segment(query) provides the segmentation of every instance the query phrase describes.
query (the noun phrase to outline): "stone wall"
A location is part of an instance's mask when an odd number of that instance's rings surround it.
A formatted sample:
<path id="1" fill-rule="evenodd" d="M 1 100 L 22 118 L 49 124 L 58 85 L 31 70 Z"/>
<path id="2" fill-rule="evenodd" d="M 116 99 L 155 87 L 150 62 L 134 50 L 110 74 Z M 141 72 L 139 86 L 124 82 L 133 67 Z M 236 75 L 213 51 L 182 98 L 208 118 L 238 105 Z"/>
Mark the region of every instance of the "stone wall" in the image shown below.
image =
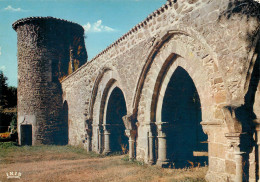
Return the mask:
<path id="1" fill-rule="evenodd" d="M 252 71 L 256 62 L 257 52 L 255 48 L 259 37 L 259 4 L 251 0 L 237 1 L 228 0 L 214 1 L 193 1 L 170 1 L 151 14 L 142 22 L 137 25 L 111 45 L 68 77 L 62 83 L 63 91 L 65 95 L 64 99 L 68 101 L 70 126 L 69 132 L 70 144 L 88 146 L 90 150 L 90 146 L 87 141 L 92 143 L 92 150 L 99 152 L 99 131 L 103 130 L 102 105 L 102 97 L 107 94 L 109 88 L 116 84 L 123 92 L 127 106 L 127 114 L 137 126 L 136 149 L 136 159 L 148 162 L 156 159 L 151 158 L 153 149 L 148 147 L 152 141 L 148 137 L 157 137 L 152 128 L 160 131 L 160 109 L 158 110 L 160 99 L 164 93 L 163 88 L 168 86 L 164 80 L 170 78 L 175 69 L 179 66 L 185 69 L 191 77 L 197 90 L 201 101 L 203 131 L 208 135 L 209 169 L 207 176 L 208 181 L 227 181 L 241 178 L 239 171 L 239 160 L 240 154 L 237 149 L 244 135 L 236 134 L 244 131 L 232 112 L 245 104 L 245 96 L 249 88 Z M 243 177 L 251 180 L 256 179 L 255 167 L 255 149 L 252 145 L 248 165 L 248 172 L 251 176 Z M 254 112 L 258 114 L 258 105 L 259 95 L 257 90 L 255 97 Z M 162 74 L 169 75 L 164 77 Z M 159 97 L 158 92 L 162 93 Z"/>
<path id="2" fill-rule="evenodd" d="M 13 25 L 18 33 L 19 86 L 18 91 L 18 124 L 34 124 L 33 136 L 46 139 L 46 144 L 50 139 L 51 133 L 56 132 L 55 126 L 58 121 L 48 118 L 57 118 L 62 108 L 62 102 L 67 103 L 68 121 L 68 144 L 82 146 L 89 150 L 100 152 L 108 151 L 109 139 L 109 132 L 106 120 L 107 103 L 114 88 L 119 88 L 125 99 L 127 114 L 122 119 L 125 126 L 125 133 L 129 138 L 129 158 L 135 157 L 147 163 L 163 166 L 170 164 L 167 155 L 167 147 L 181 147 L 179 146 L 167 146 L 167 132 L 169 121 L 163 121 L 162 113 L 165 94 L 172 76 L 180 67 L 194 84 L 200 102 L 201 118 L 201 125 L 208 138 L 208 155 L 209 169 L 206 177 L 208 181 L 254 181 L 258 179 L 260 172 L 259 162 L 260 127 L 259 122 L 259 50 L 260 4 L 252 0 L 191 0 L 187 1 L 177 0 L 169 0 L 166 4 L 151 14 L 144 20 L 95 57 L 77 69 L 86 59 L 86 53 L 83 45 L 82 32 L 78 34 L 77 41 L 73 41 L 65 32 L 66 42 L 62 42 L 66 51 L 60 54 L 63 61 L 59 63 L 58 54 L 59 46 L 50 40 L 62 39 L 57 35 L 50 33 L 34 21 L 19 21 Z M 66 27 L 68 22 L 63 23 L 54 27 Z M 45 35 L 44 39 L 39 39 L 38 35 Z M 189 130 L 177 133 L 183 135 Z M 59 65 L 65 65 L 64 69 L 60 69 Z M 41 40 L 49 40 L 42 44 Z M 76 54 L 80 49 L 82 54 Z"/>

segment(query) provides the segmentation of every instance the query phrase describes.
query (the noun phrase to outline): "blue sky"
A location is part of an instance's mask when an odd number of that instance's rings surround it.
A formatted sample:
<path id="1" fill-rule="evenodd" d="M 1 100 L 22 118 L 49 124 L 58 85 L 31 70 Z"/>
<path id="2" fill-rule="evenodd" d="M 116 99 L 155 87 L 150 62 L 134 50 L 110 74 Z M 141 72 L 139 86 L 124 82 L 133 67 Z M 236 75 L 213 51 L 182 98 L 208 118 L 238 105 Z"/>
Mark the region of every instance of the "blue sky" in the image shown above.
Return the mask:
<path id="1" fill-rule="evenodd" d="M 86 37 L 85 41 L 87 50 L 88 52 L 89 60 L 129 30 L 135 25 L 145 19 L 148 15 L 166 2 L 166 0 L 0 0 L 0 68 L 8 78 L 8 82 L 9 86 L 17 86 L 17 39 L 16 32 L 11 28 L 12 23 L 21 18 L 33 16 L 51 16 L 68 20 L 78 23 L 84 27 Z"/>

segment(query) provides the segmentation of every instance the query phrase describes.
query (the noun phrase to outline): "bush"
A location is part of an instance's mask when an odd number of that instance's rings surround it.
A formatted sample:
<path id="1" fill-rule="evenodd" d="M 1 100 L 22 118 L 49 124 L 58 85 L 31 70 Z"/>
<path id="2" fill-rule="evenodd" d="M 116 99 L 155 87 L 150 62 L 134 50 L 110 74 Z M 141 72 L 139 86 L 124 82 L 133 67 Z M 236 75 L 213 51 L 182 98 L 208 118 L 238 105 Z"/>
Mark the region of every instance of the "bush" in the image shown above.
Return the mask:
<path id="1" fill-rule="evenodd" d="M 17 113 L 13 113 L 11 121 L 10 126 L 13 131 L 12 133 L 15 133 L 17 128 Z"/>
<path id="2" fill-rule="evenodd" d="M 17 114 L 12 112 L 1 113 L 0 111 L 0 133 L 8 132 L 8 126 L 12 125 L 11 126 L 11 129 L 16 129 L 17 121 L 16 122 L 17 118 Z"/>

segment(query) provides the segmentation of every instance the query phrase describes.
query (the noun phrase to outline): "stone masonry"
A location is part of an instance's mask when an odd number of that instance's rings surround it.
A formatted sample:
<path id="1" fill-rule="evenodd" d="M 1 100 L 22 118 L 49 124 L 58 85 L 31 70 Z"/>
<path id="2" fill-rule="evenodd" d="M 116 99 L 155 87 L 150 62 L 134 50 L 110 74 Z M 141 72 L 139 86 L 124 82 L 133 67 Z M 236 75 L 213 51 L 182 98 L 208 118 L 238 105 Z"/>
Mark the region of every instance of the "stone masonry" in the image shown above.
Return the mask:
<path id="1" fill-rule="evenodd" d="M 49 17 L 43 18 L 38 17 L 19 20 L 12 25 L 18 34 L 18 125 L 32 125 L 32 144 L 47 143 L 68 144 L 83 147 L 87 150 L 105 154 L 116 151 L 128 151 L 130 159 L 136 159 L 152 165 L 183 167 L 188 165 L 187 161 L 209 166 L 206 181 L 260 181 L 260 55 L 260 4 L 252 0 L 168 0 L 165 4 L 91 60 L 87 61 L 87 54 L 85 49 L 82 27 L 74 23 Z M 23 137 L 20 130 L 19 139 Z"/>
<path id="2" fill-rule="evenodd" d="M 62 140 L 59 139 L 60 135 L 66 135 L 66 128 L 61 128 L 67 125 L 62 122 L 62 110 L 63 104 L 61 82 L 68 74 L 86 62 L 87 58 L 83 34 L 85 33 L 81 26 L 74 23 L 61 20 L 49 17 L 44 18 L 38 17 L 18 20 L 13 24 L 13 28 L 17 31 L 18 37 L 18 108 L 18 126 L 28 125 L 32 125 L 32 144 L 66 144 L 68 140 L 65 136 Z M 19 138 L 19 142 L 21 145 L 21 132 L 19 132 L 20 127 L 18 127 Z"/>

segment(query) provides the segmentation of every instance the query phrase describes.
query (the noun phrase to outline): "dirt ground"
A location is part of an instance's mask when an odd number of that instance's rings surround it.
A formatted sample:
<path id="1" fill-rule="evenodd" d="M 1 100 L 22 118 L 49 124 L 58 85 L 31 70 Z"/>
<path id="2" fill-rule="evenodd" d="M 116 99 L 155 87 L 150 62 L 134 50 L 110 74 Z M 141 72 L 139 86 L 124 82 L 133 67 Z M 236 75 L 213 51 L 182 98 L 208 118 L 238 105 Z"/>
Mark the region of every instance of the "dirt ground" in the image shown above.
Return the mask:
<path id="1" fill-rule="evenodd" d="M 126 161 L 126 156 L 98 156 L 87 154 L 82 151 L 68 149 L 64 150 L 63 148 L 47 148 L 41 148 L 37 149 L 33 148 L 22 149 L 24 148 L 0 149 L 0 181 L 5 182 L 17 181 L 21 182 L 25 181 L 50 182 L 70 182 L 93 181 L 97 182 L 110 181 L 183 181 L 204 181 L 204 177 L 208 168 L 204 167 L 198 168 L 199 167 L 182 169 L 164 169 L 154 166 L 149 166 L 137 161 L 133 162 Z M 21 176 L 20 179 L 7 179 L 6 172 L 10 177 L 10 172 L 20 172 Z"/>

